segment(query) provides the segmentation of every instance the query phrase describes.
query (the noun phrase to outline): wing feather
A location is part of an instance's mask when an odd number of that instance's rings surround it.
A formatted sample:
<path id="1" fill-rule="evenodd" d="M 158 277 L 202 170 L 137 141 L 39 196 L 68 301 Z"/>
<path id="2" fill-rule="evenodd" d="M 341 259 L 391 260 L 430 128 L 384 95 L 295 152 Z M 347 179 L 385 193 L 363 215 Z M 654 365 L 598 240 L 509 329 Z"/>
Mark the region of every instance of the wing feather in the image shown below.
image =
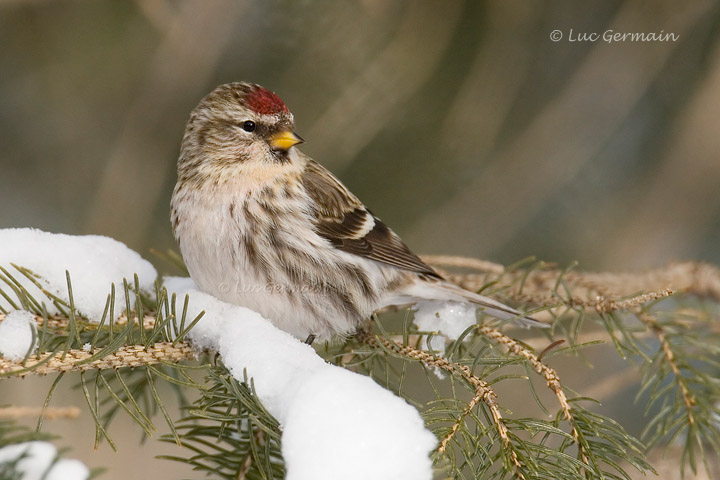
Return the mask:
<path id="1" fill-rule="evenodd" d="M 400 237 L 375 216 L 335 177 L 325 168 L 308 158 L 302 181 L 309 196 L 313 199 L 316 206 L 316 228 L 318 234 L 340 250 L 402 269 L 439 278 L 439 274 L 426 264 L 405 245 Z"/>

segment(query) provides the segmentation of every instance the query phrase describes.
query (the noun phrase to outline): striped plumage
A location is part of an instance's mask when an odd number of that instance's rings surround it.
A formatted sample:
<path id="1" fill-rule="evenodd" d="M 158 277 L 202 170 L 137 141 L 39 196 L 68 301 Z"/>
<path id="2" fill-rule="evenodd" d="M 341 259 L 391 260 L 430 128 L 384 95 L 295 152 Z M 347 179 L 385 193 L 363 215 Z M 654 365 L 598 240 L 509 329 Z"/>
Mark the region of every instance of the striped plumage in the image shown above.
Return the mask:
<path id="1" fill-rule="evenodd" d="M 330 172 L 293 147 L 302 140 L 291 132 L 294 126 L 292 114 L 275 94 L 255 84 L 234 83 L 221 86 L 204 98 L 191 114 L 182 143 L 178 167 L 178 181 L 171 201 L 173 229 L 191 276 L 199 288 L 225 301 L 253 309 L 283 329 L 301 338 L 311 335 L 324 339 L 353 333 L 363 320 L 382 307 L 413 303 L 423 300 L 471 301 L 492 315 L 505 319 L 520 315 L 511 308 L 448 283 L 436 272 L 411 252 L 397 235 L 377 218 Z"/>

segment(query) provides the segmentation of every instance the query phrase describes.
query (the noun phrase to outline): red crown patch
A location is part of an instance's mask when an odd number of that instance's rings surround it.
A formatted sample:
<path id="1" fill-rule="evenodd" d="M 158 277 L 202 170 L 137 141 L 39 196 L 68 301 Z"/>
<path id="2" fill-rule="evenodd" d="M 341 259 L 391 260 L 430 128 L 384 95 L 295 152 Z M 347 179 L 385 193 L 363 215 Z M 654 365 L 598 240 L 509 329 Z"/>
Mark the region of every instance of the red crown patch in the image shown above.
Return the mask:
<path id="1" fill-rule="evenodd" d="M 258 87 L 248 95 L 247 94 L 246 101 L 249 107 L 255 112 L 261 114 L 267 114 L 288 113 L 289 110 L 282 100 L 274 93 L 262 87 Z"/>

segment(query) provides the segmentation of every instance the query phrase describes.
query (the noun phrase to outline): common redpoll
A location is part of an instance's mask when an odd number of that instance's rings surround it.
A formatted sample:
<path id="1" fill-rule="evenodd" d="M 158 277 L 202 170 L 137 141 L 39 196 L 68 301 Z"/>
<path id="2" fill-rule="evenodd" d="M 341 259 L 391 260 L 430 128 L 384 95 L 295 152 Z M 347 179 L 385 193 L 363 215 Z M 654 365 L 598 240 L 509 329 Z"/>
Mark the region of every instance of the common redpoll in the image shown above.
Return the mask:
<path id="1" fill-rule="evenodd" d="M 400 237 L 377 218 L 331 173 L 296 148 L 303 140 L 293 132 L 295 120 L 286 105 L 272 92 L 258 85 L 246 83 L 233 83 L 220 86 L 204 98 L 192 112 L 183 137 L 178 164 L 178 178 L 171 201 L 172 227 L 191 277 L 200 289 L 222 300 L 255 310 L 280 328 L 303 339 L 317 337 L 323 340 L 352 333 L 375 311 L 387 306 L 406 305 L 423 301 L 447 301 L 470 302 L 486 313 L 501 319 L 518 319 L 527 324 L 542 325 L 506 305 L 451 284 L 409 250 Z"/>

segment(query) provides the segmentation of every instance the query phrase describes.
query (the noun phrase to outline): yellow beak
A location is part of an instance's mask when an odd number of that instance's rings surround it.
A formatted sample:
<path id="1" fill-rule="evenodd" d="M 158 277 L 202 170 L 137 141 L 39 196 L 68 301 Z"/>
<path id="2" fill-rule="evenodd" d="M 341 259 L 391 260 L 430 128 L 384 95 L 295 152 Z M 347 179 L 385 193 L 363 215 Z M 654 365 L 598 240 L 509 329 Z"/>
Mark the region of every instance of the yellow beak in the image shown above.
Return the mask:
<path id="1" fill-rule="evenodd" d="M 297 144 L 303 143 L 304 141 L 302 138 L 293 132 L 289 131 L 282 131 L 277 133 L 270 137 L 269 144 L 273 150 L 287 150 L 291 147 Z"/>

